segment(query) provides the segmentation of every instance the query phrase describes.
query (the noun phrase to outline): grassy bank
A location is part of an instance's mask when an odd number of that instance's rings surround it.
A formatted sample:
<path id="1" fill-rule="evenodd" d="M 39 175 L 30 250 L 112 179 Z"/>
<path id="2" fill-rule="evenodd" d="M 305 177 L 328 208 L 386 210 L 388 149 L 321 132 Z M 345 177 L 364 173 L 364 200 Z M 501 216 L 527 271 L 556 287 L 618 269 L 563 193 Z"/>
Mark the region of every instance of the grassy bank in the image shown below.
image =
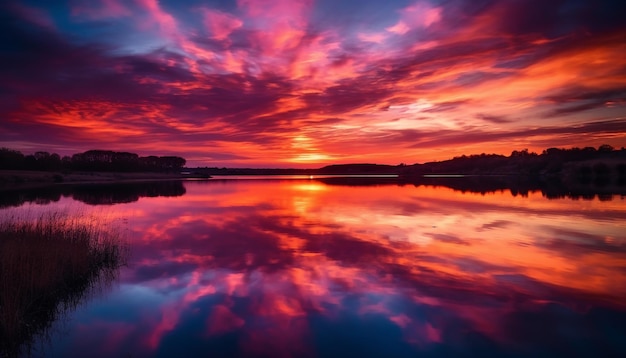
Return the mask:
<path id="1" fill-rule="evenodd" d="M 0 170 L 0 188 L 5 187 L 10 187 L 37 186 L 62 183 L 99 183 L 114 182 L 137 181 L 166 180 L 174 180 L 184 178 L 180 173 L 130 172 L 132 173 L 104 172 L 59 172 L 37 171 L 15 170 Z"/>
<path id="2" fill-rule="evenodd" d="M 26 348 L 34 337 L 45 332 L 55 320 L 76 306 L 99 285 L 111 281 L 119 267 L 124 264 L 127 256 L 128 246 L 119 234 L 113 234 L 94 218 L 80 217 L 69 217 L 55 212 L 32 220 L 21 218 L 13 218 L 3 219 L 0 223 L 0 356 L 12 356 L 17 355 Z"/>

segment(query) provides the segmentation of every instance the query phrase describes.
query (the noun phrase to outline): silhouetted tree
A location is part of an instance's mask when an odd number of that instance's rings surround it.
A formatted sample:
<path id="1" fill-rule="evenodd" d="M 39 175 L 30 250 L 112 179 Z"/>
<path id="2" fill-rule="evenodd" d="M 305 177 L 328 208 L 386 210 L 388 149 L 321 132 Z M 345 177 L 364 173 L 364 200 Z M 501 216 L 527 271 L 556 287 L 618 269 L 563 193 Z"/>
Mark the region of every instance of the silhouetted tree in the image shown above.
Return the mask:
<path id="1" fill-rule="evenodd" d="M 123 172 L 130 171 L 174 171 L 179 170 L 185 165 L 186 161 L 184 158 L 175 156 L 167 156 L 159 157 L 155 156 L 141 157 L 134 153 L 97 150 L 92 150 L 73 155 L 71 159 L 71 164 L 73 169 L 81 170 L 104 171 L 119 171 Z"/>
<path id="2" fill-rule="evenodd" d="M 159 158 L 161 169 L 167 171 L 172 171 L 181 169 L 185 165 L 186 161 L 185 159 L 180 157 L 174 156 L 164 156 Z"/>
<path id="3" fill-rule="evenodd" d="M 524 149 L 520 151 L 518 151 L 514 150 L 511 154 L 511 157 L 522 157 L 529 156 L 529 154 L 528 149 Z"/>
<path id="4" fill-rule="evenodd" d="M 614 149 L 615 148 L 610 145 L 606 144 L 602 144 L 604 145 L 599 146 L 598 151 L 603 153 L 612 152 Z"/>
<path id="5" fill-rule="evenodd" d="M 21 152 L 7 148 L 3 147 L 0 150 L 0 169 L 22 169 L 24 166 L 25 157 Z"/>

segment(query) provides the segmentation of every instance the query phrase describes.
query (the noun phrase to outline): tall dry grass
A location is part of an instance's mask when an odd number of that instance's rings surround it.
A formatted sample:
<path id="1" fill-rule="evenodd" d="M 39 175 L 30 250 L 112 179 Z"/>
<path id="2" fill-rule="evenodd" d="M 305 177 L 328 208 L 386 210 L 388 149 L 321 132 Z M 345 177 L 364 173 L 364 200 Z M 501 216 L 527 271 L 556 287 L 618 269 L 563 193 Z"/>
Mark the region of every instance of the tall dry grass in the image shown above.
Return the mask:
<path id="1" fill-rule="evenodd" d="M 8 356 L 19 355 L 21 350 L 30 343 L 35 336 L 44 332 L 60 315 L 77 306 L 94 287 L 112 279 L 120 266 L 126 263 L 128 252 L 128 245 L 119 232 L 113 232 L 95 217 L 75 216 L 71 217 L 61 213 L 44 214 L 35 219 L 13 217 L 0 221 L 0 356 Z"/>

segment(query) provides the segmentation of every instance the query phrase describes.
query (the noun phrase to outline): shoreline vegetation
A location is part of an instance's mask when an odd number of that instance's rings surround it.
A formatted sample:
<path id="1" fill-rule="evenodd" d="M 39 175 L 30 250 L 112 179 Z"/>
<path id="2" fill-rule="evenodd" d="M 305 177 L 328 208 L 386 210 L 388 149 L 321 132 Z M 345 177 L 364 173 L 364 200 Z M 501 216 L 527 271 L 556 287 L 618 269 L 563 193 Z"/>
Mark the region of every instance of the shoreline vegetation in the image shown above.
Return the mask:
<path id="1" fill-rule="evenodd" d="M 347 164 L 331 165 L 316 169 L 250 169 L 228 168 L 201 168 L 193 169 L 198 173 L 212 176 L 225 175 L 369 175 L 397 175 L 397 178 L 326 178 L 320 180 L 328 184 L 347 185 L 369 185 L 382 184 L 447 186 L 455 190 L 484 193 L 502 190 L 510 190 L 512 195 L 526 195 L 530 192 L 539 190 L 548 198 L 560 198 L 565 197 L 591 199 L 597 195 L 602 200 L 610 200 L 614 194 L 626 196 L 626 148 L 616 149 L 606 144 L 598 147 L 572 148 L 549 148 L 538 154 L 526 150 L 514 151 L 508 156 L 495 154 L 463 155 L 449 160 L 414 164 L 385 165 L 375 164 Z"/>
<path id="2" fill-rule="evenodd" d="M 0 223 L 0 356 L 11 357 L 30 352 L 35 338 L 46 336 L 54 322 L 73 310 L 90 295 L 108 286 L 115 278 L 119 268 L 125 264 L 128 256 L 129 247 L 120 234 L 113 232 L 96 219 L 82 216 L 72 217 L 59 213 L 48 213 L 34 219 L 23 217 L 4 218 Z"/>
<path id="3" fill-rule="evenodd" d="M 25 156 L 21 152 L 0 147 L 0 187 L 37 185 L 57 183 L 90 183 L 136 181 L 171 180 L 190 178 L 209 178 L 213 176 L 250 175 L 358 175 L 391 174 L 396 175 L 403 181 L 418 181 L 428 176 L 447 175 L 500 176 L 557 179 L 566 183 L 602 186 L 613 185 L 621 187 L 626 185 L 626 148 L 617 149 L 605 144 L 598 147 L 572 148 L 549 148 L 538 154 L 527 150 L 513 151 L 509 156 L 494 154 L 462 155 L 449 160 L 411 164 L 388 165 L 374 164 L 337 164 L 315 169 L 242 168 L 210 167 L 185 168 L 186 159 L 179 157 L 140 157 L 135 153 L 93 150 L 61 158 L 55 153 L 39 152 Z"/>
<path id="4" fill-rule="evenodd" d="M 219 168 L 215 167 L 195 168 L 195 172 L 210 175 L 301 175 L 364 174 L 393 174 L 403 177 L 412 177 L 434 175 L 513 176 L 540 176 L 549 177 L 554 176 L 567 177 L 571 176 L 588 177 L 612 175 L 626 175 L 626 148 L 616 149 L 609 145 L 601 145 L 597 149 L 593 147 L 562 149 L 564 148 L 549 148 L 538 154 L 525 149 L 521 151 L 513 151 L 509 156 L 493 154 L 462 155 L 448 160 L 422 163 L 391 165 L 363 163 L 330 165 L 317 169 L 266 169 L 244 168 Z"/>
<path id="5" fill-rule="evenodd" d="M 30 155 L 25 155 L 18 151 L 7 148 L 0 148 L 0 187 L 29 186 L 38 186 L 50 184 L 71 183 L 95 183 L 137 181 L 176 180 L 185 177 L 181 172 L 186 162 L 185 158 L 174 156 L 153 156 L 141 157 L 134 153 L 103 150 L 93 150 L 62 157 L 57 154 L 40 151 Z"/>
<path id="6" fill-rule="evenodd" d="M 8 188 L 15 187 L 32 187 L 45 186 L 53 184 L 88 184 L 128 182 L 165 181 L 177 180 L 185 178 L 190 178 L 193 176 L 185 176 L 178 173 L 133 172 L 101 172 L 45 171 L 23 170 L 4 170 L 0 169 L 0 188 L 4 187 Z"/>

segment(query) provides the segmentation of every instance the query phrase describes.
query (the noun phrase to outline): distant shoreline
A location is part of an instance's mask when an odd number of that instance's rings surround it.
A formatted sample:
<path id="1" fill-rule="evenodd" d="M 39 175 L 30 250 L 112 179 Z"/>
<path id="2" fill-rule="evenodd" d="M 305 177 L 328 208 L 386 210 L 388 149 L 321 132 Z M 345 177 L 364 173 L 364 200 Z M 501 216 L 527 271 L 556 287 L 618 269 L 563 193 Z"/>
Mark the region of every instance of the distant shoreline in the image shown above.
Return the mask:
<path id="1" fill-rule="evenodd" d="M 4 148 L 0 150 L 0 167 L 5 168 L 0 170 L 0 188 L 26 187 L 65 183 L 105 183 L 139 181 L 206 179 L 213 177 L 289 176 L 296 175 L 308 176 L 331 175 L 347 176 L 370 175 L 396 175 L 401 182 L 419 181 L 430 178 L 458 177 L 483 177 L 500 176 L 562 181 L 562 184 L 605 187 L 611 186 L 626 187 L 626 148 L 616 149 L 609 145 L 601 145 L 597 149 L 592 147 L 563 149 L 549 147 L 540 154 L 527 152 L 528 150 L 514 151 L 508 156 L 495 154 L 465 155 L 438 162 L 393 165 L 362 163 L 328 165 L 317 169 L 269 168 L 184 167 L 185 159 L 178 157 L 140 157 L 132 153 L 94 150 L 62 159 L 44 152 L 38 152 L 40 159 L 33 155 L 25 157 L 19 152 Z"/>

